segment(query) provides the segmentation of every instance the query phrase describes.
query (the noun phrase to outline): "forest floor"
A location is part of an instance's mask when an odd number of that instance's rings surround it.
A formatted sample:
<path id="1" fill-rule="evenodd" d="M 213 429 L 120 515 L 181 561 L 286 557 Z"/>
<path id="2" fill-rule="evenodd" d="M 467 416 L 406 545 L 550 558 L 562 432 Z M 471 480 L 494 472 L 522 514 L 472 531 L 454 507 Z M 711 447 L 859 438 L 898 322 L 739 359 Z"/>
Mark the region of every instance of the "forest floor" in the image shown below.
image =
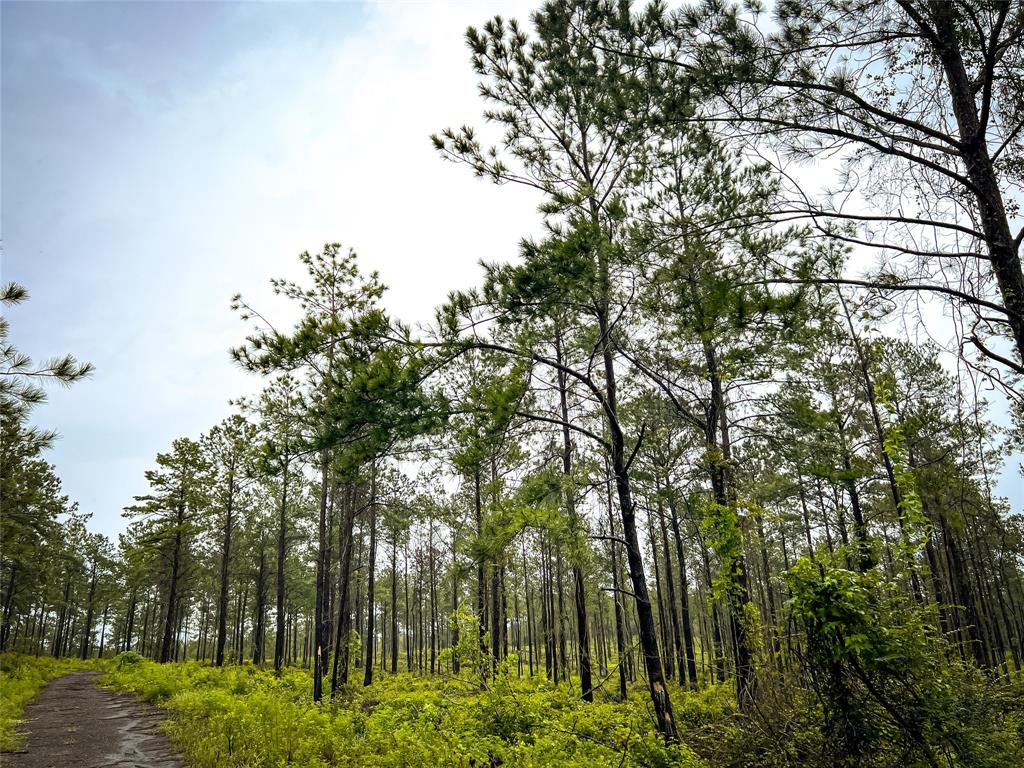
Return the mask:
<path id="1" fill-rule="evenodd" d="M 310 671 L 288 666 L 280 674 L 248 663 L 217 667 L 193 661 L 159 664 L 127 651 L 114 659 L 83 661 L 11 654 L 0 654 L 0 768 L 276 768 L 280 766 L 368 768 L 550 768 L 575 765 L 604 768 L 822 768 L 840 764 L 876 768 L 922 768 L 939 762 L 916 757 L 902 734 L 883 722 L 885 750 L 846 759 L 829 743 L 820 708 L 803 688 L 768 678 L 758 692 L 763 709 L 746 719 L 737 712 L 731 685 L 716 683 L 694 691 L 673 685 L 672 697 L 681 743 L 666 745 L 654 726 L 647 691 L 638 684 L 630 687 L 626 701 L 600 689 L 588 704 L 567 684 L 556 687 L 540 672 L 520 678 L 514 661 L 504 662 L 483 684 L 466 665 L 459 675 L 376 674 L 371 686 L 361 685 L 362 671 L 320 704 L 312 702 Z M 1024 692 L 1018 680 L 990 683 L 976 673 L 958 678 L 947 674 L 956 713 L 939 724 L 955 749 L 942 764 L 954 768 L 1006 768 L 1023 764 Z"/>
<path id="2" fill-rule="evenodd" d="M 118 695 L 96 686 L 100 673 L 95 671 L 78 671 L 51 681 L 26 709 L 21 730 L 26 738 L 22 749 L 3 755 L 3 768 L 182 768 L 183 764 L 172 752 L 166 737 L 159 728 L 161 717 L 159 711 L 128 696 Z"/>

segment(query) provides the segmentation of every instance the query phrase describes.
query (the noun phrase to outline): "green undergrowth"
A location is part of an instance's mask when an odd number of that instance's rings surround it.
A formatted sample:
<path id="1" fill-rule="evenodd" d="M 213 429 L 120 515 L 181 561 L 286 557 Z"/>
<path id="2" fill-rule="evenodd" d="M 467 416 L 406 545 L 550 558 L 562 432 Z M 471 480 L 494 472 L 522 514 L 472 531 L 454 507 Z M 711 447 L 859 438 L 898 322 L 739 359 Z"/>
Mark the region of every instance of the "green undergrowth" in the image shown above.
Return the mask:
<path id="1" fill-rule="evenodd" d="M 857 708 L 872 719 L 870 732 L 879 749 L 856 756 L 837 738 L 813 689 L 766 676 L 759 688 L 757 708 L 746 716 L 738 715 L 730 685 L 714 685 L 693 693 L 672 685 L 674 713 L 682 744 L 667 748 L 656 731 L 646 690 L 636 685 L 626 702 L 617 702 L 599 692 L 593 705 L 581 702 L 576 689 L 552 686 L 541 677 L 526 679 L 501 674 L 482 690 L 474 679 L 388 675 L 368 687 L 351 684 L 332 702 L 313 705 L 309 671 L 289 668 L 280 676 L 252 665 L 216 667 L 192 662 L 161 665 L 128 652 L 111 661 L 83 663 L 46 657 L 1 656 L 0 733 L 5 750 L 16 746 L 14 727 L 26 703 L 48 680 L 84 666 L 105 669 L 102 685 L 158 705 L 168 714 L 164 728 L 191 768 L 244 768 L 345 766 L 349 768 L 480 768 L 552 766 L 722 768 L 914 768 L 937 764 L 949 768 L 1018 765 L 1024 752 L 1024 689 L 1019 680 L 986 680 L 976 673 L 955 675 L 956 666 L 939 681 L 952 705 L 939 707 L 942 717 L 928 733 L 936 761 L 928 761 L 862 701 Z"/>
<path id="2" fill-rule="evenodd" d="M 7 653 L 0 655 L 0 751 L 9 751 L 21 745 L 21 737 L 15 730 L 22 717 L 25 707 L 48 681 L 79 669 L 100 667 L 103 663 L 96 660 L 83 661 L 68 658 L 58 659 L 48 656 L 36 656 Z"/>
<path id="3" fill-rule="evenodd" d="M 336 703 L 318 706 L 311 703 L 311 678 L 307 671 L 287 669 L 280 678 L 253 666 L 214 668 L 194 663 L 160 665 L 133 656 L 119 661 L 104 679 L 112 690 L 131 693 L 166 709 L 170 716 L 166 726 L 171 739 L 193 768 L 343 765 L 355 768 L 405 768 L 587 765 L 595 767 L 654 766 L 707 767 L 688 746 L 666 747 L 655 731 L 645 695 L 638 691 L 628 702 L 599 701 L 587 706 L 567 689 L 555 689 L 542 681 L 500 677 L 486 690 L 465 679 L 422 678 L 406 674 L 387 677 L 367 688 L 351 686 Z M 679 715 L 701 719 L 721 716 L 729 711 L 728 697 L 713 690 L 680 702 Z"/>

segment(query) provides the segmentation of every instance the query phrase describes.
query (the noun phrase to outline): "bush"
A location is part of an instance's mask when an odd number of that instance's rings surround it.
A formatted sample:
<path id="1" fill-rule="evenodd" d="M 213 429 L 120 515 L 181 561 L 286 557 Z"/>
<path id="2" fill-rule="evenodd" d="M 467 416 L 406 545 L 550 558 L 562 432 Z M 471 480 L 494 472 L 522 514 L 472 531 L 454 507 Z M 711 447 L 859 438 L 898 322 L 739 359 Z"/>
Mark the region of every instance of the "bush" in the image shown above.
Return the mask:
<path id="1" fill-rule="evenodd" d="M 143 661 L 144 657 L 133 651 L 126 651 L 117 655 L 115 658 L 116 665 L 119 670 L 125 666 L 137 664 Z"/>
<path id="2" fill-rule="evenodd" d="M 811 686 L 822 703 L 821 727 L 823 748 L 830 765 L 889 768 L 944 765 L 977 768 L 999 768 L 1019 762 L 1022 750 L 1020 693 L 1011 682 L 998 679 L 986 680 L 980 671 L 959 659 L 945 637 L 935 632 L 928 610 L 885 581 L 877 568 L 861 573 L 827 563 L 813 563 L 804 557 L 787 573 L 791 593 L 790 610 L 805 632 L 805 663 Z"/>

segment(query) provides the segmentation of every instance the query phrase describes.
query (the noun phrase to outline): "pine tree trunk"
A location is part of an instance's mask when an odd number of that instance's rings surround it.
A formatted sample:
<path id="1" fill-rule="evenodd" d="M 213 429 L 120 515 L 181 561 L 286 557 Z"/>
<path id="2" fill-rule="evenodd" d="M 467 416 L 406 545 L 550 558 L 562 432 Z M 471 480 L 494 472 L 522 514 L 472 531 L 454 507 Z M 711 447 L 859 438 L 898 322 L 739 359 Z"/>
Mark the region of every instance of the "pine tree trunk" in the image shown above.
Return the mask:
<path id="1" fill-rule="evenodd" d="M 81 648 L 80 659 L 84 660 L 88 659 L 91 652 L 91 648 L 94 602 L 97 583 L 96 566 L 95 560 L 91 563 L 90 584 L 87 601 L 87 610 Z"/>
<path id="2" fill-rule="evenodd" d="M 16 562 L 11 562 L 9 576 L 4 595 L 3 608 L 2 625 L 0 625 L 0 653 L 6 649 L 8 638 L 10 633 L 12 608 L 15 591 L 15 579 L 18 568 Z"/>
<path id="3" fill-rule="evenodd" d="M 266 595 L 267 590 L 266 581 L 266 556 L 264 546 L 261 540 L 259 567 L 257 574 L 256 591 L 256 600 L 254 616 L 253 651 L 253 665 L 260 666 L 263 662 L 265 635 Z"/>
<path id="4" fill-rule="evenodd" d="M 234 457 L 232 456 L 228 470 L 228 491 L 222 544 L 220 582 L 218 604 L 217 637 L 215 653 L 215 666 L 222 667 L 224 662 L 224 654 L 227 636 L 227 615 L 228 609 L 229 575 L 233 521 L 234 485 Z"/>
<path id="5" fill-rule="evenodd" d="M 176 520 L 177 524 L 173 543 L 170 581 L 164 626 L 164 630 L 159 659 L 160 663 L 166 663 L 171 660 L 172 646 L 174 638 L 174 617 L 178 599 L 178 582 L 180 573 L 183 542 L 183 533 L 182 529 L 185 521 L 185 503 L 181 501 L 176 510 Z"/>
<path id="6" fill-rule="evenodd" d="M 398 637 L 397 574 L 397 534 L 392 541 L 391 563 L 391 673 L 397 675 L 399 642 Z"/>
<path id="7" fill-rule="evenodd" d="M 751 642 L 746 623 L 746 605 L 751 604 L 743 544 L 742 521 L 738 520 L 740 549 L 730 555 L 728 562 L 723 562 L 723 567 L 730 582 L 729 602 L 736 669 L 737 700 L 742 712 L 748 712 L 753 704 L 756 681 Z M 707 440 L 710 453 L 709 467 L 715 504 L 736 510 L 735 490 L 731 477 L 731 451 L 725 397 L 718 368 L 717 352 L 711 342 L 706 340 L 704 346 L 711 396 L 707 414 Z"/>
<path id="8" fill-rule="evenodd" d="M 681 621 L 685 652 L 685 658 L 689 685 L 692 689 L 697 687 L 697 677 L 693 633 L 689 605 L 689 588 L 684 550 L 674 498 L 669 501 L 669 507 L 678 563 L 680 568 L 681 608 Z"/>
<path id="9" fill-rule="evenodd" d="M 593 688 L 585 587 L 582 570 L 576 558 L 572 558 L 572 573 L 574 588 L 574 602 L 579 643 L 578 659 L 580 669 L 582 698 L 589 702 L 593 702 Z M 568 384 L 565 371 L 559 370 L 557 374 L 562 425 L 562 454 L 563 474 L 566 481 L 565 504 L 570 526 L 575 530 L 582 525 L 576 510 L 575 498 L 572 488 L 572 445 L 569 428 L 568 395 Z M 560 364 L 564 364 L 561 335 L 560 331 L 556 331 L 555 339 L 556 361 Z"/>
<path id="10" fill-rule="evenodd" d="M 431 608 L 430 619 L 430 672 L 433 676 L 436 672 L 437 634 L 437 604 L 436 571 L 433 531 L 433 518 L 431 517 L 428 523 L 428 542 L 429 552 L 430 604 Z"/>
<path id="11" fill-rule="evenodd" d="M 958 12 L 953 4 L 933 3 L 934 34 L 925 33 L 925 38 L 937 40 L 936 50 L 945 75 L 944 82 L 949 92 L 951 108 L 959 131 L 959 148 L 978 208 L 992 270 L 1006 310 L 1005 320 L 1009 326 L 1015 343 L 1018 361 L 1024 362 L 1024 274 L 1018 249 L 1020 243 L 1013 237 L 1000 183 L 985 134 L 988 126 L 982 124 L 976 101 L 977 88 L 966 71 L 955 16 Z"/>
<path id="12" fill-rule="evenodd" d="M 322 702 L 324 669 L 329 661 L 326 657 L 328 644 L 330 640 L 329 636 L 325 637 L 326 622 L 325 613 L 326 584 L 330 565 L 327 559 L 329 550 L 328 541 L 330 534 L 327 523 L 327 517 L 329 486 L 328 477 L 329 461 L 326 451 L 321 457 L 321 480 L 318 525 L 318 554 L 316 566 L 315 603 L 314 614 L 313 687 L 313 702 Z"/>
<path id="13" fill-rule="evenodd" d="M 374 601 L 376 554 L 376 467 L 371 469 L 371 491 L 369 512 L 370 538 L 367 565 L 367 616 L 366 639 L 366 654 L 363 686 L 372 685 L 373 675 L 374 648 L 375 638 L 374 624 L 375 620 Z"/>
<path id="14" fill-rule="evenodd" d="M 290 457 L 288 448 L 286 445 L 284 456 L 282 484 L 282 493 L 279 520 L 279 530 L 277 556 L 276 603 L 276 628 L 274 662 L 274 671 L 277 676 L 281 675 L 284 658 L 286 636 L 285 619 L 285 588 L 286 584 L 285 573 L 287 546 L 287 503 L 288 473 Z"/>
<path id="15" fill-rule="evenodd" d="M 675 581 L 672 565 L 664 510 L 659 503 L 658 511 L 665 562 L 667 595 L 672 633 L 676 655 L 676 662 L 680 684 L 685 686 L 685 658 L 679 616 L 676 606 Z"/>
<path id="16" fill-rule="evenodd" d="M 616 550 L 611 473 L 607 470 L 607 508 L 609 528 L 609 542 L 612 576 L 614 612 L 616 635 L 617 662 L 619 681 L 619 697 L 621 701 L 625 701 L 627 697 L 626 674 L 625 621 L 621 599 L 621 589 L 619 579 L 619 567 Z"/>
<path id="17" fill-rule="evenodd" d="M 331 675 L 331 698 L 335 697 L 339 684 L 347 684 L 349 664 L 349 637 L 351 629 L 351 618 L 350 601 L 352 574 L 351 564 L 354 546 L 355 532 L 355 501 L 353 488 L 349 486 L 343 500 L 343 510 L 339 527 L 339 584 L 337 629 Z"/>

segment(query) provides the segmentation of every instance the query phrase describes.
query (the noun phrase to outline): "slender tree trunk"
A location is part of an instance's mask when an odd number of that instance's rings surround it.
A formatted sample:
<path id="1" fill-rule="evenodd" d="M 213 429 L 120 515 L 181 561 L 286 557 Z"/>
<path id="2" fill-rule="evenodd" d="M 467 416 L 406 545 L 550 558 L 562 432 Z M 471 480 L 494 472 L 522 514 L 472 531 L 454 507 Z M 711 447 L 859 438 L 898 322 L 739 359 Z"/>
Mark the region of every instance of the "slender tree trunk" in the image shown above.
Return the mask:
<path id="1" fill-rule="evenodd" d="M 608 281 L 608 268 L 606 262 L 599 265 L 598 271 L 602 282 L 601 299 L 597 313 L 605 380 L 605 408 L 609 437 L 609 456 L 618 497 L 630 579 L 632 584 L 642 651 L 650 694 L 658 726 L 667 743 L 677 742 L 679 738 L 661 663 L 654 617 L 648 591 L 646 575 L 638 538 L 629 472 L 629 459 L 626 453 L 625 439 L 618 420 L 617 384 L 607 311 Z"/>
<path id="2" fill-rule="evenodd" d="M 433 533 L 433 516 L 428 520 L 428 531 L 430 594 L 430 671 L 431 675 L 435 674 L 437 646 L 436 638 L 437 632 L 437 600 L 435 555 Z"/>
<path id="3" fill-rule="evenodd" d="M 857 566 L 861 572 L 867 572 L 874 564 L 866 525 L 856 481 L 852 475 L 852 464 L 849 452 L 844 450 L 844 468 L 847 475 L 845 483 L 854 517 L 854 538 L 856 542 L 858 551 Z"/>
<path id="4" fill-rule="evenodd" d="M 984 644 L 979 629 L 979 621 L 968 575 L 966 574 L 963 555 L 959 543 L 953 538 L 953 534 L 944 513 L 940 510 L 938 514 L 940 529 L 946 553 L 947 562 L 949 566 L 950 578 L 959 610 L 963 612 L 963 617 L 960 621 L 966 636 L 966 641 L 977 666 L 983 669 L 987 666 L 985 662 Z"/>
<path id="5" fill-rule="evenodd" d="M 91 565 L 90 584 L 87 600 L 87 610 L 81 648 L 80 659 L 84 660 L 88 659 L 91 652 L 94 603 L 97 581 L 97 567 L 94 559 Z"/>
<path id="6" fill-rule="evenodd" d="M 577 558 L 572 558 L 572 573 L 574 585 L 574 603 L 579 644 L 578 659 L 580 669 L 582 698 L 589 702 L 593 702 L 593 689 L 585 587 L 582 570 Z M 558 370 L 558 381 L 561 417 L 563 422 L 562 427 L 562 456 L 563 472 L 566 482 L 565 501 L 568 518 L 573 529 L 578 529 L 582 523 L 576 511 L 575 497 L 572 488 L 572 445 L 569 428 L 568 395 L 568 385 L 566 372 Z M 560 330 L 556 330 L 555 341 L 556 359 L 558 363 L 565 364 Z"/>
<path id="7" fill-rule="evenodd" d="M 452 547 L 452 606 L 451 633 L 451 648 L 453 649 L 452 660 L 452 670 L 455 675 L 459 674 L 461 664 L 459 656 L 458 648 L 460 640 L 460 631 L 458 619 L 459 603 L 459 593 L 458 570 L 456 559 L 456 553 L 453 540 Z"/>
<path id="8" fill-rule="evenodd" d="M 648 525 L 648 541 L 650 545 L 652 561 L 655 579 L 655 597 L 658 608 L 658 627 L 660 631 L 661 645 L 663 649 L 662 663 L 665 670 L 666 677 L 671 680 L 674 675 L 674 670 L 672 656 L 672 642 L 668 620 L 668 612 L 664 597 L 662 586 L 661 570 L 656 536 L 651 513 L 648 507 L 647 521 Z"/>
<path id="9" fill-rule="evenodd" d="M 315 602 L 314 613 L 313 690 L 313 702 L 322 702 L 324 672 L 327 662 L 327 646 L 330 640 L 329 635 L 325 637 L 326 621 L 326 586 L 330 564 L 327 559 L 329 550 L 327 516 L 329 489 L 329 459 L 326 451 L 321 457 L 321 480 L 318 525 L 318 554 L 316 566 Z"/>
<path id="10" fill-rule="evenodd" d="M 561 555 L 561 544 L 555 546 L 555 588 L 557 595 L 558 623 L 557 621 L 559 663 L 567 682 L 571 683 L 570 677 L 571 673 L 567 651 L 568 632 L 564 596 L 565 592 L 563 581 L 563 559 Z"/>
<path id="11" fill-rule="evenodd" d="M 485 640 L 486 630 L 486 588 L 484 555 L 480 553 L 477 558 L 476 568 L 477 572 L 477 599 L 479 646 L 482 658 L 486 657 L 488 651 Z M 474 468 L 474 508 L 477 537 L 482 539 L 483 533 L 482 498 L 481 481 L 481 470 L 479 464 Z M 482 679 L 486 679 L 486 669 L 482 666 Z"/>
<path id="12" fill-rule="evenodd" d="M 131 650 L 134 627 L 135 616 L 137 608 L 137 596 L 136 589 L 133 588 L 130 595 L 129 602 L 125 624 L 123 650 L 126 652 Z"/>
<path id="13" fill-rule="evenodd" d="M 717 351 L 709 340 L 705 340 L 704 349 L 711 391 L 711 396 L 707 414 L 707 431 L 711 480 L 715 501 L 718 505 L 736 510 L 739 542 L 738 551 L 730 552 L 722 565 L 732 586 L 729 599 L 736 671 L 737 698 L 741 711 L 748 712 L 753 704 L 756 681 L 752 650 L 746 622 L 746 606 L 751 603 L 743 545 L 743 525 L 739 517 L 731 475 L 731 452 L 725 396 L 719 371 Z"/>
<path id="14" fill-rule="evenodd" d="M 109 612 L 110 603 L 106 603 L 104 609 L 101 625 L 99 649 L 98 650 L 98 658 L 103 658 L 104 651 L 106 630 Z"/>
<path id="15" fill-rule="evenodd" d="M 666 582 L 670 619 L 675 649 L 679 680 L 681 685 L 686 684 L 684 672 L 686 661 L 679 617 L 676 606 L 675 581 L 672 565 L 668 538 L 665 511 L 659 503 L 658 511 L 664 554 L 665 552 Z"/>
<path id="16" fill-rule="evenodd" d="M 778 629 L 776 615 L 776 601 L 770 566 L 766 535 L 764 528 L 762 516 L 756 516 L 757 528 L 764 582 L 766 601 L 769 617 L 767 630 L 770 642 L 773 659 L 777 660 L 779 656 L 779 650 Z"/>
<path id="17" fill-rule="evenodd" d="M 609 528 L 609 543 L 612 577 L 614 613 L 616 636 L 617 663 L 619 682 L 619 699 L 625 701 L 627 697 L 626 672 L 625 620 L 623 610 L 619 577 L 619 567 L 616 549 L 611 473 L 606 466 L 607 476 L 607 509 Z"/>
<path id="18" fill-rule="evenodd" d="M 398 664 L 399 638 L 398 640 L 398 610 L 397 601 L 398 593 L 397 588 L 398 582 L 397 575 L 397 533 L 392 542 L 391 563 L 391 674 L 397 674 Z"/>
<path id="19" fill-rule="evenodd" d="M 524 595 L 527 623 L 528 663 L 529 675 L 532 679 L 534 672 L 534 647 L 533 628 L 531 600 L 526 550 L 526 539 L 524 534 L 522 545 L 523 571 L 524 579 Z"/>
<path id="20" fill-rule="evenodd" d="M 274 671 L 277 676 L 281 675 L 284 658 L 286 635 L 285 618 L 285 588 L 286 584 L 285 573 L 287 545 L 287 504 L 288 474 L 290 458 L 288 446 L 285 446 L 283 461 L 282 494 L 280 507 L 277 561 L 276 629 L 274 663 Z"/>
<path id="21" fill-rule="evenodd" d="M 692 689 L 697 687 L 697 681 L 696 662 L 695 658 L 693 632 L 689 606 L 689 588 L 684 550 L 674 498 L 669 501 L 670 516 L 678 561 L 680 570 L 681 608 L 681 622 L 685 652 L 685 658 L 689 685 Z"/>
<path id="22" fill-rule="evenodd" d="M 147 655 L 149 631 L 150 616 L 153 600 L 148 594 L 144 610 L 142 631 L 140 637 L 140 651 L 143 656 Z"/>
<path id="23" fill-rule="evenodd" d="M 352 559 L 355 535 L 355 496 L 353 488 L 349 486 L 343 500 L 344 507 L 339 527 L 339 585 L 337 629 L 331 679 L 331 698 L 335 696 L 340 683 L 347 684 L 349 664 L 349 636 L 351 629 L 351 619 L 350 600 L 352 576 Z"/>
<path id="24" fill-rule="evenodd" d="M 181 500 L 176 510 L 176 519 L 177 523 L 172 550 L 170 582 L 169 586 L 163 637 L 159 659 L 160 663 L 167 663 L 171 658 L 174 635 L 174 622 L 175 610 L 178 600 L 178 582 L 180 573 L 183 543 L 183 528 L 185 521 L 185 502 Z"/>
<path id="25" fill-rule="evenodd" d="M 235 483 L 234 478 L 234 469 L 235 459 L 232 455 L 228 469 L 228 490 L 223 533 L 219 596 L 218 601 L 218 624 L 215 654 L 215 664 L 218 668 L 223 666 L 227 632 L 227 622 L 231 544 L 233 524 L 233 510 Z"/>
<path id="26" fill-rule="evenodd" d="M 367 565 L 367 605 L 366 652 L 364 678 L 363 685 L 368 686 L 372 684 L 373 676 L 373 661 L 375 637 L 374 625 L 375 617 L 374 607 L 375 603 L 374 597 L 375 583 L 376 546 L 376 471 L 375 465 L 371 470 L 371 491 L 369 512 L 370 538 Z"/>
<path id="27" fill-rule="evenodd" d="M 3 609 L 2 626 L 0 626 L 0 652 L 6 649 L 8 638 L 10 633 L 12 608 L 15 591 L 15 579 L 18 568 L 16 562 L 11 562 L 8 581 L 5 591 L 3 605 Z"/>
<path id="28" fill-rule="evenodd" d="M 266 567 L 266 554 L 263 542 L 261 540 L 259 567 L 257 574 L 256 591 L 256 600 L 254 616 L 253 651 L 253 664 L 257 666 L 262 665 L 264 659 L 265 629 L 267 580 Z"/>
<path id="29" fill-rule="evenodd" d="M 411 607 L 409 569 L 409 556 L 408 543 L 404 548 L 404 555 L 403 559 L 404 571 L 405 620 L 405 649 L 407 660 L 406 666 L 408 672 L 412 673 L 412 668 L 413 656 L 412 652 L 413 634 L 413 626 L 411 618 Z"/>

